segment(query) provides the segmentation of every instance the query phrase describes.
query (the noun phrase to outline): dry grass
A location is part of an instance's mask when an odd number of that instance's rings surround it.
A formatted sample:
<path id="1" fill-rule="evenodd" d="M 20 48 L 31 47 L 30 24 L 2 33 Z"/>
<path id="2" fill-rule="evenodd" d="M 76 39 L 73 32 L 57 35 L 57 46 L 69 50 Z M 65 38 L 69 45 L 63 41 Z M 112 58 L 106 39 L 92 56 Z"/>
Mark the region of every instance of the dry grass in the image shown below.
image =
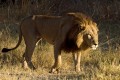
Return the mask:
<path id="1" fill-rule="evenodd" d="M 22 55 L 24 52 L 25 48 L 24 41 L 22 43 L 19 48 L 15 50 L 4 54 L 0 52 L 0 80 L 46 80 L 120 80 L 120 35 L 120 22 L 101 22 L 97 24 L 99 24 L 100 32 L 100 47 L 95 51 L 91 51 L 89 54 L 85 55 L 82 56 L 81 65 L 81 73 L 75 73 L 73 64 L 72 55 L 70 54 L 65 54 L 63 51 L 62 54 L 63 64 L 61 68 L 61 73 L 56 75 L 57 74 L 50 74 L 48 73 L 53 64 L 54 60 L 53 59 L 53 46 L 52 46 L 47 43 L 48 44 L 43 43 L 42 46 L 40 43 L 35 49 L 34 54 L 32 58 L 33 64 L 34 62 L 35 67 L 37 67 L 37 70 L 33 71 L 29 70 L 24 70 L 21 66 L 22 59 Z M 27 12 L 22 13 L 21 10 L 19 10 L 17 6 L 13 8 L 4 7 L 0 8 L 0 50 L 4 47 L 13 47 L 15 46 L 17 41 L 18 41 L 18 25 L 15 24 L 17 20 L 18 23 L 22 18 L 31 14 L 32 13 L 29 13 L 30 10 L 26 10 Z M 40 9 L 42 14 L 50 14 L 48 13 L 52 10 L 46 8 L 50 6 L 47 6 L 42 9 L 43 8 Z M 44 5 L 45 6 L 44 0 L 43 2 L 44 4 L 42 4 L 38 7 L 44 7 L 41 5 Z M 97 10 L 99 9 L 94 9 Z M 15 13 L 16 15 L 13 14 Z"/>
<path id="2" fill-rule="evenodd" d="M 24 70 L 21 66 L 22 59 L 22 55 L 24 52 L 25 46 L 23 41 L 19 48 L 15 50 L 4 54 L 2 52 L 0 55 L 0 79 L 5 80 L 33 80 L 31 79 L 39 80 L 37 79 L 50 80 L 56 79 L 60 80 L 73 79 L 78 80 L 76 79 L 88 80 L 92 79 L 93 80 L 119 80 L 120 78 L 120 53 L 120 47 L 118 43 L 120 38 L 117 36 L 115 37 L 113 36 L 119 33 L 119 31 L 112 31 L 112 30 L 120 29 L 119 26 L 119 24 L 113 23 L 106 24 L 108 23 L 104 24 L 99 25 L 101 26 L 104 26 L 104 30 L 102 27 L 101 31 L 102 30 L 100 34 L 100 40 L 101 47 L 100 47 L 95 51 L 91 51 L 90 54 L 82 56 L 81 65 L 81 73 L 75 73 L 73 64 L 72 55 L 70 54 L 65 54 L 63 51 L 62 54 L 63 64 L 61 69 L 61 73 L 57 75 L 51 74 L 48 73 L 53 64 L 54 60 L 53 59 L 53 46 L 47 43 L 48 44 L 39 44 L 35 49 L 34 54 L 32 58 L 32 60 L 34 64 L 37 68 L 38 69 L 34 71 L 28 70 Z M 15 46 L 17 41 L 18 41 L 18 35 L 17 28 L 13 28 L 17 25 L 7 24 L 1 24 L 0 29 L 0 50 L 4 47 L 13 47 Z M 109 36 L 112 38 L 114 38 L 114 39 L 115 40 L 110 40 L 111 44 L 108 45 L 106 36 L 102 34 L 105 34 L 105 30 L 107 27 L 108 25 L 110 29 L 110 34 L 111 32 L 111 31 L 114 32 L 114 33 Z M 110 51 L 109 47 L 110 45 L 111 49 Z M 115 39 L 116 37 L 118 38 L 116 39 Z M 101 38 L 102 35 L 102 40 Z M 118 47 L 113 47 L 116 46 Z"/>

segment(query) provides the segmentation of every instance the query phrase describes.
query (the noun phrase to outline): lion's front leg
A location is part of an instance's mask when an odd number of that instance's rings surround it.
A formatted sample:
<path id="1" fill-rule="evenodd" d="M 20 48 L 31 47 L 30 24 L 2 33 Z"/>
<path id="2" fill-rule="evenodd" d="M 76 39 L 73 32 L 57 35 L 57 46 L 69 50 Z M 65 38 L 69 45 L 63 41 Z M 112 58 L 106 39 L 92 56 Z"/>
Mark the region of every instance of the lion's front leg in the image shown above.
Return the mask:
<path id="1" fill-rule="evenodd" d="M 80 62 L 81 56 L 81 52 L 77 52 L 79 53 L 73 53 L 73 58 L 75 66 L 75 70 L 76 72 L 80 72 Z"/>
<path id="2" fill-rule="evenodd" d="M 54 59 L 55 61 L 53 66 L 50 72 L 51 73 L 58 73 L 59 72 L 59 68 L 60 68 L 62 63 L 61 60 L 61 50 L 59 46 L 54 46 Z"/>

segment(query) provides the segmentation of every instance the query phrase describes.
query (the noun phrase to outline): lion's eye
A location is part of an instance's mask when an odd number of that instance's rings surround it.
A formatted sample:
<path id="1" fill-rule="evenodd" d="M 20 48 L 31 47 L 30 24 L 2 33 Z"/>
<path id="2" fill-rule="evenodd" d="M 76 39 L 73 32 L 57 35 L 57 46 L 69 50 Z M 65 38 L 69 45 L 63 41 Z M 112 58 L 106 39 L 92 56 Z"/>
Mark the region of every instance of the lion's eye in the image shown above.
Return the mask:
<path id="1" fill-rule="evenodd" d="M 88 39 L 91 39 L 91 35 L 88 35 Z"/>

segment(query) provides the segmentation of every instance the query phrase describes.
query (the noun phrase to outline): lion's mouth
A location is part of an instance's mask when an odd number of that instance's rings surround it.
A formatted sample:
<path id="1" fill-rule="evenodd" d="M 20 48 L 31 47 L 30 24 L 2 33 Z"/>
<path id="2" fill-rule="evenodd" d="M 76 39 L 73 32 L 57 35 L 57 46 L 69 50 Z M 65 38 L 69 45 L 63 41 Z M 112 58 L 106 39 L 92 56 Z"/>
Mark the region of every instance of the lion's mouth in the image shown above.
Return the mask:
<path id="1" fill-rule="evenodd" d="M 99 45 L 93 45 L 90 47 L 94 50 L 96 50 L 98 46 Z"/>

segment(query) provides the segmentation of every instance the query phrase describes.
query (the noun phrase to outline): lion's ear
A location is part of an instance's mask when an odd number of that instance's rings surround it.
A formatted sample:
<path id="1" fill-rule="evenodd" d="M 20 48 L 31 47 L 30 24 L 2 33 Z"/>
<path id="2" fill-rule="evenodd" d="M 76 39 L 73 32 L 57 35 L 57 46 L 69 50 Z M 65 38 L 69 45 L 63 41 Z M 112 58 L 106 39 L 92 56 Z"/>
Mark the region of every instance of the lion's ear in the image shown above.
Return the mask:
<path id="1" fill-rule="evenodd" d="M 86 29 L 86 28 L 85 24 L 81 24 L 79 27 L 79 28 L 81 31 Z"/>
<path id="2" fill-rule="evenodd" d="M 69 39 L 71 39 L 75 37 L 79 32 L 85 30 L 87 28 L 83 25 L 81 25 L 77 23 L 73 25 L 73 28 L 72 26 L 69 32 Z"/>
<path id="3" fill-rule="evenodd" d="M 74 28 L 78 29 L 80 31 L 85 30 L 86 27 L 85 24 L 82 23 L 78 21 L 75 21 L 74 26 Z"/>
<path id="4" fill-rule="evenodd" d="M 78 29 L 82 30 L 80 31 L 85 30 L 86 27 L 84 26 L 80 26 L 80 28 Z"/>
<path id="5" fill-rule="evenodd" d="M 69 39 L 73 39 L 77 34 L 79 30 L 79 27 L 78 26 L 80 25 L 76 24 L 72 27 L 71 28 L 69 32 Z"/>

